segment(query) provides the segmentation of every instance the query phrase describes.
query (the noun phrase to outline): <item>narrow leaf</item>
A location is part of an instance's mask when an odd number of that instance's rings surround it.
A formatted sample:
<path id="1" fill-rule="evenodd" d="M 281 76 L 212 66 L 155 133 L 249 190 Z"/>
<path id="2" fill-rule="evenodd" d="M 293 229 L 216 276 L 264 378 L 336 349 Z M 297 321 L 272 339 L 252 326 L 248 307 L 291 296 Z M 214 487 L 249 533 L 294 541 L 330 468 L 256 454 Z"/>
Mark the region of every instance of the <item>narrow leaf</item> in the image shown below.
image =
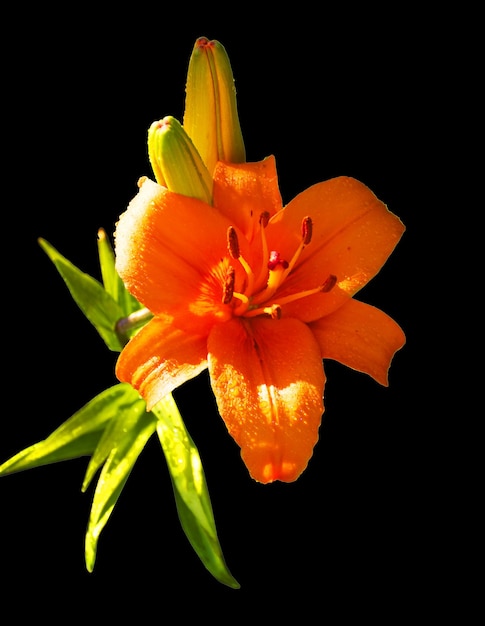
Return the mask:
<path id="1" fill-rule="evenodd" d="M 89 521 L 85 539 L 85 554 L 86 566 L 89 572 L 93 571 L 96 555 L 99 536 L 110 516 L 121 492 L 138 457 L 151 435 L 156 431 L 156 419 L 154 415 L 145 411 L 132 410 L 129 406 L 118 412 L 117 421 L 119 426 L 111 431 L 111 451 L 103 467 L 96 487 Z M 105 441 L 103 445 L 109 445 L 109 441 Z"/>
<path id="2" fill-rule="evenodd" d="M 58 462 L 91 455 L 95 449 L 101 435 L 101 430 L 83 435 L 59 448 L 55 448 L 50 451 L 51 446 L 51 442 L 47 440 L 39 442 L 26 448 L 4 462 L 0 467 L 0 476 L 3 476 L 38 467 Z"/>
<path id="3" fill-rule="evenodd" d="M 113 449 L 118 447 L 123 439 L 127 431 L 136 426 L 142 414 L 146 412 L 146 404 L 139 394 L 134 388 L 127 384 L 120 384 L 124 389 L 124 393 L 114 397 L 110 407 L 116 417 L 109 422 L 100 438 L 96 448 L 90 460 L 82 487 L 82 492 L 87 489 L 94 475 L 106 460 L 111 453 Z"/>
<path id="4" fill-rule="evenodd" d="M 49 464 L 92 454 L 96 448 L 106 424 L 116 416 L 118 407 L 126 396 L 131 394 L 133 390 L 129 384 L 118 384 L 102 392 L 83 407 L 51 434 L 48 438 L 33 445 L 20 452 L 5 462 L 0 467 L 0 475 L 5 475 Z"/>
<path id="5" fill-rule="evenodd" d="M 206 568 L 218 581 L 232 588 L 240 588 L 239 584 L 234 578 L 227 567 L 218 538 L 209 494 L 200 457 L 197 449 L 186 429 L 173 397 L 170 393 L 151 410 L 158 417 L 157 431 L 166 459 L 172 482 L 178 514 L 183 529 L 192 546 Z"/>
<path id="6" fill-rule="evenodd" d="M 100 282 L 80 270 L 58 252 L 53 246 L 43 239 L 39 239 L 39 243 L 56 267 L 67 286 L 73 298 L 88 319 L 94 326 L 110 350 L 120 351 L 123 347 L 115 331 L 116 322 L 125 315 L 122 308 L 105 289 Z"/>

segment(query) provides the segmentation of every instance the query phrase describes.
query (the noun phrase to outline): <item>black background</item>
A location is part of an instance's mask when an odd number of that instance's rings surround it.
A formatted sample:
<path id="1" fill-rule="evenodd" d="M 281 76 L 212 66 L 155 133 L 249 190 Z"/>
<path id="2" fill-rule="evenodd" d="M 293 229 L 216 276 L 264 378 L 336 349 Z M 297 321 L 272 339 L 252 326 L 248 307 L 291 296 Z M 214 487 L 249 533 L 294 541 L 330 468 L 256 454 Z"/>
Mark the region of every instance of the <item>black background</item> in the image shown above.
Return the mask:
<path id="1" fill-rule="evenodd" d="M 36 241 L 41 236 L 83 270 L 99 278 L 96 237 L 99 226 L 111 233 L 118 217 L 135 194 L 137 177 L 150 173 L 146 152 L 146 132 L 151 122 L 169 114 L 182 119 L 187 64 L 195 39 L 202 35 L 222 41 L 229 55 L 236 80 L 240 118 L 249 161 L 275 154 L 284 202 L 313 183 L 342 174 L 356 177 L 370 187 L 408 227 L 406 233 L 384 268 L 358 297 L 388 312 L 404 329 L 408 341 L 391 366 L 389 389 L 334 362 L 327 362 L 326 410 L 314 455 L 304 475 L 294 484 L 259 485 L 251 480 L 215 409 L 205 373 L 174 393 L 203 461 L 220 538 L 228 565 L 242 588 L 234 591 L 216 582 L 201 564 L 180 529 L 163 455 L 154 437 L 143 452 L 100 539 L 94 573 L 85 572 L 83 543 L 92 494 L 79 491 L 88 460 L 81 459 L 1 478 L 2 603 L 18 615 L 37 614 L 62 624 L 65 612 L 92 618 L 98 613 L 115 619 L 136 611 L 136 623 L 162 623 L 174 610 L 182 620 L 194 617 L 230 622 L 248 608 L 251 616 L 283 619 L 294 609 L 302 621 L 316 614 L 321 621 L 334 615 L 390 618 L 432 612 L 435 602 L 450 603 L 429 585 L 445 567 L 434 509 L 437 500 L 439 469 L 430 466 L 426 423 L 433 400 L 426 385 L 433 332 L 430 309 L 423 303 L 429 250 L 427 224 L 440 209 L 426 195 L 432 152 L 441 149 L 436 107 L 454 69 L 446 60 L 447 49 L 429 42 L 437 23 L 419 14 L 296 8 L 265 15 L 251 6 L 190 10 L 186 6 L 145 9 L 142 3 L 121 13 L 71 7 L 69 11 L 42 9 L 8 16 L 3 27 L 16 33 L 4 63 L 6 117 L 3 130 L 7 158 L 4 183 L 9 203 L 2 255 L 4 267 L 4 358 L 7 368 L 0 433 L 0 461 L 43 438 L 99 392 L 116 382 L 113 373 L 115 360 L 73 302 L 66 287 Z"/>

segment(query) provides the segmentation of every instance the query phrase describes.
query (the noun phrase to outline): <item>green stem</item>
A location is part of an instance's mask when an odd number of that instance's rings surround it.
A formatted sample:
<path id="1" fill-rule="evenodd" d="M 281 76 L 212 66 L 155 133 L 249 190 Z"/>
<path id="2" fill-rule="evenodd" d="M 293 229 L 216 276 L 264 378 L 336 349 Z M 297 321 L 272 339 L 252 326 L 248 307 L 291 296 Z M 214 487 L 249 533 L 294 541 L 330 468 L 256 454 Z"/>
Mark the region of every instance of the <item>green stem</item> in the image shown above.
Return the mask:
<path id="1" fill-rule="evenodd" d="M 128 342 L 131 331 L 141 327 L 147 323 L 153 316 L 152 312 L 147 308 L 142 308 L 125 317 L 118 320 L 115 326 L 115 331 L 120 341 L 123 345 Z"/>

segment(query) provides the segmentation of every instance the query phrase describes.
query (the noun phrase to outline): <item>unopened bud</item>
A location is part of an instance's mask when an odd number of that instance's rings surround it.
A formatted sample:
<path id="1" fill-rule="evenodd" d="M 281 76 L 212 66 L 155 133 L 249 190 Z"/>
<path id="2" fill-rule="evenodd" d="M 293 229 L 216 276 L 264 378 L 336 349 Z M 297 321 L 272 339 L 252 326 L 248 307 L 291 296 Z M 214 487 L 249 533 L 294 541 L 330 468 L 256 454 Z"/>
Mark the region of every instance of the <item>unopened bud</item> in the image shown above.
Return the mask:
<path id="1" fill-rule="evenodd" d="M 187 196 L 197 198 L 211 205 L 212 189 L 212 179 L 197 150 L 180 123 L 173 116 L 168 116 L 151 124 L 148 133 L 148 149 L 149 159 L 157 182 L 172 191 Z"/>
<path id="2" fill-rule="evenodd" d="M 237 111 L 236 93 L 231 65 L 225 49 L 220 42 L 201 37 L 196 40 L 189 63 L 186 88 L 186 96 L 183 126 L 197 148 L 211 175 L 217 162 L 222 161 L 237 163 L 245 162 L 246 158 L 245 149 Z"/>

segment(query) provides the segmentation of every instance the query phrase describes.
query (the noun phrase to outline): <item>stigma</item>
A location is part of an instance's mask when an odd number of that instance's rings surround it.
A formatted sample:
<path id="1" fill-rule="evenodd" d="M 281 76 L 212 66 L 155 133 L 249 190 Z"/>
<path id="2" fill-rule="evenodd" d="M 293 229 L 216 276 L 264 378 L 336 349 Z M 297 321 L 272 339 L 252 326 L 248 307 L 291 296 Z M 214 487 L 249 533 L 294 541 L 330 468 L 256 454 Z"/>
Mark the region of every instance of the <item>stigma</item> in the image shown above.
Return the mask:
<path id="1" fill-rule="evenodd" d="M 338 279 L 335 275 L 329 274 L 322 283 L 317 285 L 313 288 L 278 297 L 278 291 L 294 268 L 305 247 L 311 243 L 313 232 L 313 223 L 311 217 L 307 216 L 302 220 L 301 227 L 300 242 L 290 259 L 285 259 L 278 250 L 268 250 L 265 231 L 269 221 L 269 215 L 266 211 L 260 215 L 259 222 L 260 237 L 254 239 L 253 244 L 261 246 L 262 257 L 263 261 L 259 268 L 253 268 L 241 253 L 237 232 L 234 227 L 230 226 L 227 231 L 227 247 L 230 257 L 240 263 L 245 275 L 241 291 L 236 290 L 236 273 L 232 264 L 228 267 L 222 288 L 222 303 L 231 306 L 233 315 L 249 318 L 263 316 L 273 319 L 280 319 L 282 315 L 282 306 L 294 301 L 320 293 L 328 293 L 335 285 Z"/>

